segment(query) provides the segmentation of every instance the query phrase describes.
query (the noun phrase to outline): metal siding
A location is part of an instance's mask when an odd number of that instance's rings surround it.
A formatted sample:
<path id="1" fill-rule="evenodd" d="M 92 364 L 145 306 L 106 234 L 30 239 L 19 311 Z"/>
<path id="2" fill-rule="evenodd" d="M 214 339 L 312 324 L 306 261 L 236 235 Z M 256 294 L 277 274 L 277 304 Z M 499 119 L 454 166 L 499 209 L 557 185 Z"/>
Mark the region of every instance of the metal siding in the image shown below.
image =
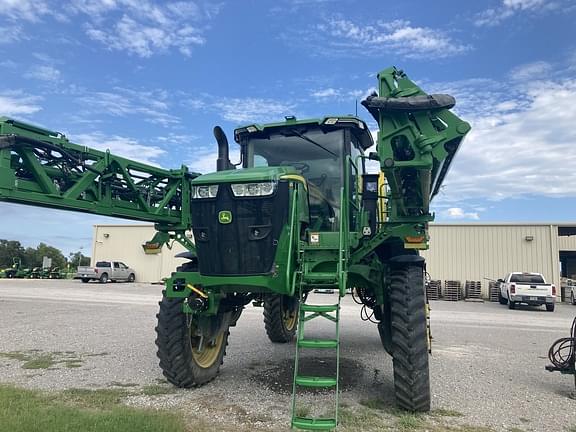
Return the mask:
<path id="1" fill-rule="evenodd" d="M 524 271 L 541 272 L 548 281 L 559 284 L 557 236 L 550 233 L 555 231 L 556 226 L 542 225 L 432 225 L 430 227 L 430 249 L 422 254 L 427 259 L 427 269 L 433 279 L 448 280 L 460 280 L 464 284 L 466 280 L 478 280 L 482 282 L 483 295 L 487 296 L 488 281 L 483 278 L 502 278 L 510 271 Z M 532 241 L 525 240 L 526 236 L 534 236 Z"/>
<path id="2" fill-rule="evenodd" d="M 576 235 L 572 235 L 574 236 L 564 236 L 558 237 L 558 240 L 559 250 L 564 251 L 576 251 Z"/>
<path id="3" fill-rule="evenodd" d="M 179 243 L 174 243 L 171 250 L 165 246 L 159 254 L 145 254 L 142 248 L 143 243 L 150 240 L 155 233 L 153 225 L 138 225 L 96 225 L 94 231 L 92 265 L 97 261 L 104 260 L 116 260 L 124 263 L 135 270 L 137 282 L 157 282 L 171 274 L 184 260 L 175 258 L 174 255 L 185 250 Z M 103 236 L 106 232 L 108 237 Z"/>

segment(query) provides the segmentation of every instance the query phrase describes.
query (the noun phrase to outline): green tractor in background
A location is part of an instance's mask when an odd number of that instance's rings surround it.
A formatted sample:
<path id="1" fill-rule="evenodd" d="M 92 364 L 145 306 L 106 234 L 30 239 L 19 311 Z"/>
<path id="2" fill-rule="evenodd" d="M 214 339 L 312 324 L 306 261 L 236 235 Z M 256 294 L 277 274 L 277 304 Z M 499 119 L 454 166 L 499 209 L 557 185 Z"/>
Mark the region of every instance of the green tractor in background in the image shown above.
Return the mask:
<path id="1" fill-rule="evenodd" d="M 3 277 L 12 279 L 13 278 L 26 278 L 30 276 L 31 270 L 27 268 L 23 268 L 21 261 L 19 257 L 13 257 L 13 264 L 11 267 L 7 268 L 2 271 L 4 276 Z"/>
<path id="2" fill-rule="evenodd" d="M 187 388 L 202 385 L 215 378 L 223 361 L 230 327 L 235 325 L 247 304 L 263 305 L 265 330 L 271 342 L 286 343 L 296 339 L 292 428 L 329 431 L 337 426 L 339 382 L 339 336 L 340 300 L 351 287 L 363 305 L 373 311 L 383 347 L 393 358 L 394 389 L 398 406 L 411 412 L 430 410 L 428 358 L 429 344 L 424 278 L 425 263 L 417 251 L 428 247 L 428 224 L 433 218 L 428 205 L 439 189 L 457 151 L 470 126 L 449 111 L 456 102 L 448 95 L 427 95 L 401 71 L 391 67 L 379 73 L 379 91 L 362 102 L 379 125 L 376 152 L 369 152 L 374 143 L 366 122 L 355 116 L 331 116 L 303 121 L 289 116 L 281 123 L 247 125 L 234 131 L 234 140 L 240 147 L 240 161 L 233 165 L 229 160 L 227 138 L 218 126 L 214 131 L 218 146 L 217 172 L 203 175 L 188 172 L 185 166 L 178 170 L 163 170 L 68 142 L 64 135 L 7 119 L 0 122 L 0 196 L 2 200 L 155 222 L 158 233 L 143 249 L 150 254 L 175 239 L 189 250 L 180 256 L 187 260 L 167 279 L 156 326 L 158 355 L 164 375 L 174 385 Z M 300 388 L 321 388 L 334 391 L 333 413 L 301 418 L 294 413 Z M 299 357 L 307 349 L 334 353 L 336 369 L 323 376 L 312 376 L 301 368 Z M 334 338 L 314 339 L 305 336 L 304 325 L 312 318 L 324 318 L 335 326 Z M 335 294 L 330 304 L 310 304 L 308 294 L 315 289 L 334 290 Z M 366 172 L 367 161 L 374 161 L 380 168 L 376 175 Z M 191 229 L 195 244 L 185 235 Z"/>

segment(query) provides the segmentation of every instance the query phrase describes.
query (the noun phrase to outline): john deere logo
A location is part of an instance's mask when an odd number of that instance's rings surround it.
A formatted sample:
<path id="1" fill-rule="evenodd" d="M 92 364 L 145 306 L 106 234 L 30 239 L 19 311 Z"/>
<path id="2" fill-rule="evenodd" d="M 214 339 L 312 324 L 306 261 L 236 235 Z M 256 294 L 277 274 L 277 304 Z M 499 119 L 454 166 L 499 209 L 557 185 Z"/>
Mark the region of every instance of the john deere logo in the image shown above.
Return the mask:
<path id="1" fill-rule="evenodd" d="M 224 210 L 226 211 L 220 211 L 218 215 L 219 222 L 222 224 L 230 224 L 232 221 L 232 214 L 230 211 Z"/>

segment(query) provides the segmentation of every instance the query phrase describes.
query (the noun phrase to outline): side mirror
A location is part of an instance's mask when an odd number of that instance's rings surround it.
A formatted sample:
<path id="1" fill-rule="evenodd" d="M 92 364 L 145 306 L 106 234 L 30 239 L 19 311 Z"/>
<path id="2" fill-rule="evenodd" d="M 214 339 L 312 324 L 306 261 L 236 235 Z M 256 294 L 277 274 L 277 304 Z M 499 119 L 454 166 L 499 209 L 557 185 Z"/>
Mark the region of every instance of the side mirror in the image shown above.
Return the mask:
<path id="1" fill-rule="evenodd" d="M 497 279 L 498 282 L 503 283 L 504 283 L 504 280 L 502 279 Z"/>

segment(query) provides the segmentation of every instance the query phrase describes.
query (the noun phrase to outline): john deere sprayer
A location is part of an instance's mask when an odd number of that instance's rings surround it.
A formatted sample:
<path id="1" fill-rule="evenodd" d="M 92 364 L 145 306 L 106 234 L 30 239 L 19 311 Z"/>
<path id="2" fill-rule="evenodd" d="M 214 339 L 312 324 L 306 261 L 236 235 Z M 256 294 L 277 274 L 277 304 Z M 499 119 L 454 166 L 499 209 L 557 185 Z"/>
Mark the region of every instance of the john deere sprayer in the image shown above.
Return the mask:
<path id="1" fill-rule="evenodd" d="M 174 385 L 187 388 L 202 385 L 215 378 L 224 359 L 230 327 L 235 325 L 247 304 L 263 305 L 264 326 L 271 342 L 286 343 L 296 339 L 292 428 L 329 431 L 337 426 L 339 377 L 339 349 L 346 341 L 339 341 L 340 300 L 349 289 L 374 316 L 383 347 L 393 358 L 395 396 L 398 406 L 408 411 L 427 411 L 430 407 L 427 316 L 423 274 L 425 263 L 417 252 L 428 247 L 428 224 L 432 219 L 429 202 L 438 192 L 459 147 L 470 126 L 449 111 L 455 100 L 448 95 L 427 95 L 401 71 L 392 67 L 379 73 L 379 91 L 362 102 L 379 125 L 376 152 L 369 152 L 374 143 L 366 123 L 356 116 L 330 116 L 304 120 L 288 117 L 280 123 L 247 125 L 234 131 L 234 141 L 240 146 L 240 161 L 232 165 L 228 155 L 228 142 L 221 128 L 214 128 L 218 147 L 217 172 L 200 175 L 186 169 L 164 170 L 71 143 L 62 134 L 4 118 L 0 122 L 0 200 L 154 222 L 158 234 L 144 246 L 150 253 L 174 239 L 186 246 L 182 265 L 167 279 L 158 315 L 156 344 L 163 374 Z M 301 417 L 295 415 L 298 395 L 307 388 L 321 389 L 334 395 L 333 409 L 319 416 Z M 298 362 L 302 354 L 316 350 L 334 356 L 336 368 L 320 376 L 312 375 Z M 322 319 L 335 330 L 330 339 L 310 338 L 304 327 L 312 319 Z M 307 294 L 316 289 L 334 290 L 333 301 L 328 304 L 313 304 Z M 379 163 L 379 173 L 367 174 L 365 167 L 368 160 Z M 194 242 L 189 241 L 186 231 L 192 231 Z"/>

